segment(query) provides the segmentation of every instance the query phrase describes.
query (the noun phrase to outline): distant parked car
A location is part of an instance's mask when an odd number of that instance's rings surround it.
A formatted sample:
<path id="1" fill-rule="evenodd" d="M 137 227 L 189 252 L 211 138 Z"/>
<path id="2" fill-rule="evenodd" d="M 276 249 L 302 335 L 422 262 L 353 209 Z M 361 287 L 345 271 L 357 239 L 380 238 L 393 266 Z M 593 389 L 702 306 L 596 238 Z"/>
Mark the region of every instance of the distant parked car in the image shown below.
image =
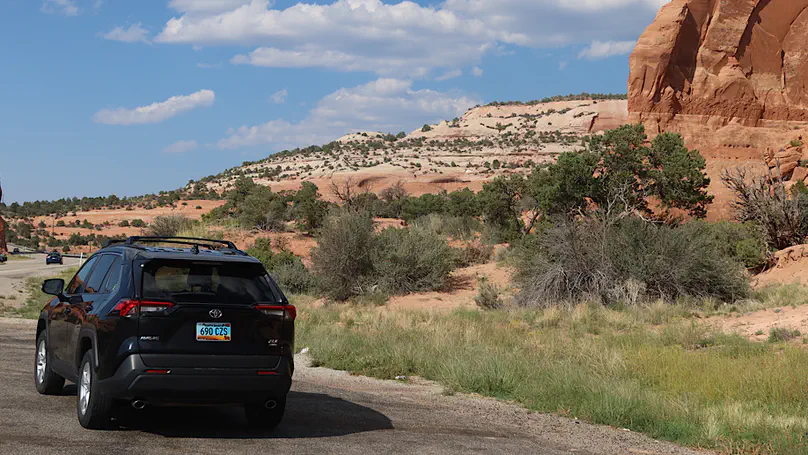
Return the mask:
<path id="1" fill-rule="evenodd" d="M 14 248 L 12 252 L 15 254 L 21 253 L 20 252 L 19 248 Z"/>
<path id="2" fill-rule="evenodd" d="M 58 252 L 51 252 L 46 258 L 46 265 L 55 264 L 63 265 L 63 256 Z"/>
<path id="3" fill-rule="evenodd" d="M 0 263 L 4 263 L 7 262 L 8 258 L 7 255 L 3 254 L 0 254 Z"/>

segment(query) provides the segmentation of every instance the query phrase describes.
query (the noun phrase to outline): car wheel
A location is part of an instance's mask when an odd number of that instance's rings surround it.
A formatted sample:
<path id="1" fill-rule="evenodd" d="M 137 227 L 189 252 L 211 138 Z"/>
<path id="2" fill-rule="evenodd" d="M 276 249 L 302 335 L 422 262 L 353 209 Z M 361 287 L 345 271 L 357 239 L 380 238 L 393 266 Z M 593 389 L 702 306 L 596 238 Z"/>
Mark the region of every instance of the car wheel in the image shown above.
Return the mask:
<path id="1" fill-rule="evenodd" d="M 79 371 L 77 397 L 77 413 L 80 424 L 85 428 L 92 429 L 105 429 L 110 427 L 110 421 L 112 406 L 112 401 L 103 395 L 98 386 L 93 365 L 94 364 L 92 350 L 89 350 L 83 357 Z"/>
<path id="2" fill-rule="evenodd" d="M 275 429 L 281 422 L 285 413 L 286 401 L 286 395 L 276 400 L 275 406 L 271 409 L 267 408 L 266 403 L 250 403 L 245 405 L 245 412 L 249 423 L 251 427 L 265 429 Z"/>
<path id="3" fill-rule="evenodd" d="M 36 388 L 39 393 L 45 395 L 54 395 L 61 392 L 65 383 L 65 379 L 54 372 L 51 368 L 51 362 L 47 332 L 47 330 L 43 330 L 40 334 L 37 339 L 35 359 L 35 376 L 34 376 Z"/>

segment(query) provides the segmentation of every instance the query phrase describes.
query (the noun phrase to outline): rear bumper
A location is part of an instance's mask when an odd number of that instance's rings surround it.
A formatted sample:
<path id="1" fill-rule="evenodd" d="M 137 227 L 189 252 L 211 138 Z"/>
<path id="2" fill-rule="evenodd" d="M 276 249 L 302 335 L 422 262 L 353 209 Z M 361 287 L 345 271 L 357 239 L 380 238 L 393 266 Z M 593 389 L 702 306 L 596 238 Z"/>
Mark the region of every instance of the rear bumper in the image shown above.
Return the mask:
<path id="1" fill-rule="evenodd" d="M 147 367 L 139 354 L 133 354 L 126 358 L 112 377 L 99 381 L 100 391 L 111 398 L 129 400 L 136 399 L 145 399 L 153 403 L 240 403 L 252 401 L 261 401 L 286 395 L 290 389 L 293 369 L 290 359 L 283 358 L 273 370 L 258 370 L 254 369 L 220 368 L 170 368 L 167 373 L 160 371 L 154 372 L 154 367 Z"/>

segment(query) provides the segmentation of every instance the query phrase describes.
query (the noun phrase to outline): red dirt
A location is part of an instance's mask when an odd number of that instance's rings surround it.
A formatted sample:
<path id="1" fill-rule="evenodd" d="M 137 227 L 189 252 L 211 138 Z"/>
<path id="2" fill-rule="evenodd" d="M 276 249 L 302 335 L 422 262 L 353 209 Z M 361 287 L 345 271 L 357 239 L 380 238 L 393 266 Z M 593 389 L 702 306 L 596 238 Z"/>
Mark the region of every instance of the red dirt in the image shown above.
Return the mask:
<path id="1" fill-rule="evenodd" d="M 796 308 L 786 307 L 782 308 L 765 310 L 733 317 L 719 317 L 707 319 L 707 323 L 727 332 L 736 333 L 753 341 L 764 341 L 768 339 L 770 329 L 774 328 L 795 329 L 804 334 L 808 334 L 808 306 L 801 306 Z"/>
<path id="2" fill-rule="evenodd" d="M 456 270 L 452 276 L 455 287 L 445 292 L 435 292 L 419 293 L 402 296 L 392 297 L 384 308 L 399 310 L 424 310 L 449 311 L 459 308 L 471 308 L 475 306 L 474 298 L 478 292 L 477 288 L 481 277 L 487 277 L 491 283 L 497 286 L 507 295 L 509 290 L 510 280 L 513 270 L 506 267 L 499 267 L 495 262 Z"/>

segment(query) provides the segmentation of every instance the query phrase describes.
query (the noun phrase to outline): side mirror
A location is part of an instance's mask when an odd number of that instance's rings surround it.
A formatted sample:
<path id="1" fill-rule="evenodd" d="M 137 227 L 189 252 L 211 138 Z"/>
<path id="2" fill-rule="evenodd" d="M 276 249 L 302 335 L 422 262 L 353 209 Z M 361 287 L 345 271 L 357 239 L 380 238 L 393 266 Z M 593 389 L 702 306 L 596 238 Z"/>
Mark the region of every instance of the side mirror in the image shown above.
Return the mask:
<path id="1" fill-rule="evenodd" d="M 42 291 L 46 294 L 60 297 L 63 296 L 64 289 L 65 285 L 65 281 L 62 279 L 49 279 L 44 281 L 42 287 Z"/>

